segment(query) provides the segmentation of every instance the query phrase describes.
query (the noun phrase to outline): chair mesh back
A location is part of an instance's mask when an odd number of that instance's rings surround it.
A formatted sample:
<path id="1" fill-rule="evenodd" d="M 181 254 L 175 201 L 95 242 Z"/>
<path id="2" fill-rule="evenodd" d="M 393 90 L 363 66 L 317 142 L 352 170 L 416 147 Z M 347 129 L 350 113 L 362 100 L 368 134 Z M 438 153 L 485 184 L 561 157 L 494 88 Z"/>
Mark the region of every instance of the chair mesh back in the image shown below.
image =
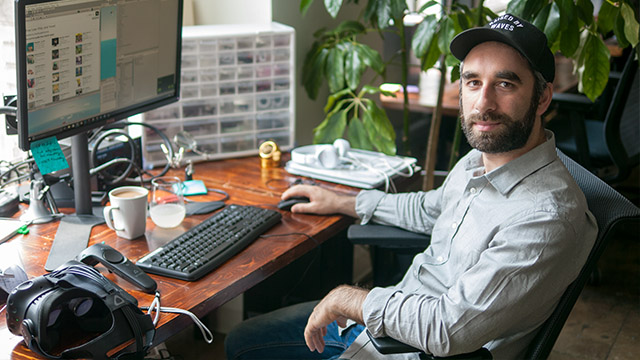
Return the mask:
<path id="1" fill-rule="evenodd" d="M 611 228 L 617 223 L 626 219 L 640 219 L 640 209 L 603 181 L 558 150 L 558 156 L 565 165 L 585 195 L 590 210 L 596 219 L 599 229 L 595 244 L 577 278 L 567 289 L 561 298 L 559 304 L 550 317 L 543 325 L 534 339 L 528 350 L 527 359 L 547 359 L 560 332 L 579 295 L 595 266 L 606 245 Z"/>

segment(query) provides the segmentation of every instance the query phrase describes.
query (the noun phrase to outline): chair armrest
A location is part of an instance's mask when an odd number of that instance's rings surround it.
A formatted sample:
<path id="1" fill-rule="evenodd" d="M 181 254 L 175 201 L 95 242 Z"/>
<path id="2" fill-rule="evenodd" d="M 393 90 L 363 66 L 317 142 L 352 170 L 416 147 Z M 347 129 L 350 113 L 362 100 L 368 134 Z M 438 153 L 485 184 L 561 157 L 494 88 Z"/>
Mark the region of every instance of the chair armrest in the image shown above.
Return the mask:
<path id="1" fill-rule="evenodd" d="M 420 234 L 404 230 L 396 227 L 381 225 L 367 224 L 369 225 L 352 225 L 348 228 L 347 237 L 353 244 L 357 244 L 374 245 L 383 248 L 426 248 L 430 242 L 430 236 L 425 234 Z"/>
<path id="2" fill-rule="evenodd" d="M 470 353 L 461 354 L 445 357 L 438 357 L 428 354 L 424 354 L 422 350 L 418 349 L 394 339 L 389 337 L 384 337 L 376 338 L 372 336 L 370 332 L 366 330 L 367 335 L 378 352 L 385 355 L 390 354 L 411 353 L 420 352 L 420 359 L 428 359 L 435 360 L 440 359 L 455 360 L 459 359 L 476 360 L 488 360 L 493 359 L 492 355 L 486 348 L 482 348 Z"/>
<path id="3" fill-rule="evenodd" d="M 589 98 L 584 95 L 580 94 L 564 93 L 553 93 L 552 98 L 552 103 L 557 103 L 564 106 L 568 106 L 579 109 L 586 110 L 585 106 L 590 106 L 595 104 Z"/>
<path id="4" fill-rule="evenodd" d="M 366 331 L 367 335 L 378 352 L 385 355 L 392 354 L 422 352 L 422 350 L 418 349 L 394 339 L 390 337 L 379 337 L 377 338 L 372 336 L 368 329 Z"/>

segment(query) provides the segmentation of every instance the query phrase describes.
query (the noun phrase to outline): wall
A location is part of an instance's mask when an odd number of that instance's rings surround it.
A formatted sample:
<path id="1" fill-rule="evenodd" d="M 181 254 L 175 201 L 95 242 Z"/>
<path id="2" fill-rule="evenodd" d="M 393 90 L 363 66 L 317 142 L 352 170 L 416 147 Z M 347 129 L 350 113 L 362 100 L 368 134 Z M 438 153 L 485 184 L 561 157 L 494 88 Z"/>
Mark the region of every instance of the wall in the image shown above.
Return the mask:
<path id="1" fill-rule="evenodd" d="M 194 22 L 198 25 L 203 24 L 229 24 L 252 23 L 271 23 L 271 1 L 267 0 L 188 0 L 193 3 Z M 288 2 L 291 4 L 298 3 L 293 1 Z"/>
<path id="2" fill-rule="evenodd" d="M 366 2 L 362 1 L 357 5 L 345 2 L 336 19 L 332 19 L 325 9 L 323 0 L 315 0 L 304 18 L 299 10 L 300 1 L 284 0 L 272 0 L 272 20 L 294 27 L 296 31 L 296 121 L 295 138 L 298 146 L 312 143 L 313 137 L 313 129 L 320 124 L 324 117 L 323 109 L 328 95 L 328 90 L 326 84 L 322 87 L 316 100 L 309 99 L 301 83 L 303 61 L 314 40 L 313 33 L 324 27 L 333 28 L 343 21 L 356 19 L 363 10 Z M 380 52 L 382 48 L 382 42 L 378 34 L 374 33 L 365 37 L 365 42 Z"/>

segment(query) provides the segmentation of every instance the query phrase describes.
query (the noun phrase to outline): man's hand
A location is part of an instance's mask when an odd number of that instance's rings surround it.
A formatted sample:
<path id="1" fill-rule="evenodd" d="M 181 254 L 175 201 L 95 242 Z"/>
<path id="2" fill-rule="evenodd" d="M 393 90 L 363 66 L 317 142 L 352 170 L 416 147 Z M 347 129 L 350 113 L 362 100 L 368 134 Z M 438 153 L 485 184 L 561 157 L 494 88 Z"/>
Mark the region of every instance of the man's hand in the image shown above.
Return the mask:
<path id="1" fill-rule="evenodd" d="M 296 213 L 309 213 L 325 215 L 339 213 L 354 217 L 358 217 L 355 210 L 355 196 L 341 195 L 319 186 L 305 185 L 297 185 L 286 190 L 282 195 L 282 199 L 286 199 L 295 196 L 301 196 L 306 197 L 311 201 L 308 203 L 303 203 L 297 204 L 291 207 L 291 212 Z"/>
<path id="2" fill-rule="evenodd" d="M 321 353 L 324 351 L 325 342 L 323 338 L 327 331 L 327 326 L 335 320 L 342 327 L 346 326 L 347 319 L 351 319 L 360 324 L 364 324 L 362 316 L 362 306 L 369 291 L 364 289 L 345 285 L 341 285 L 330 292 L 315 308 L 310 316 L 304 332 L 305 341 L 309 349 Z"/>

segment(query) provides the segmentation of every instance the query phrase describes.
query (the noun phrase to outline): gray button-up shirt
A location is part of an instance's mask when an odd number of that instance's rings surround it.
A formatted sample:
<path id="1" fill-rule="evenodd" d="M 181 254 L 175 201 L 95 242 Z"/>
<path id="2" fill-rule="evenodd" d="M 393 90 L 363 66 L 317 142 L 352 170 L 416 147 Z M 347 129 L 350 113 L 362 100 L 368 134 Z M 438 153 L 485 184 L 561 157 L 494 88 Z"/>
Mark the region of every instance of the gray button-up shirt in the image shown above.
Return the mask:
<path id="1" fill-rule="evenodd" d="M 356 210 L 363 223 L 371 221 L 431 234 L 431 245 L 423 252 L 417 255 L 402 281 L 396 286 L 372 289 L 364 302 L 363 315 L 366 326 L 374 336 L 389 336 L 438 356 L 474 351 L 484 346 L 490 350 L 495 358 L 520 358 L 539 327 L 550 315 L 567 286 L 576 278 L 592 247 L 597 233 L 596 221 L 588 210 L 584 195 L 556 154 L 554 136 L 547 131 L 548 140 L 531 151 L 501 167 L 485 174 L 481 153 L 474 149 L 456 165 L 440 188 L 434 191 L 390 195 L 379 191 L 362 191 L 357 198 Z M 384 357 L 377 353 L 363 333 L 345 353 L 343 358 L 364 359 L 418 358 L 416 354 Z"/>

